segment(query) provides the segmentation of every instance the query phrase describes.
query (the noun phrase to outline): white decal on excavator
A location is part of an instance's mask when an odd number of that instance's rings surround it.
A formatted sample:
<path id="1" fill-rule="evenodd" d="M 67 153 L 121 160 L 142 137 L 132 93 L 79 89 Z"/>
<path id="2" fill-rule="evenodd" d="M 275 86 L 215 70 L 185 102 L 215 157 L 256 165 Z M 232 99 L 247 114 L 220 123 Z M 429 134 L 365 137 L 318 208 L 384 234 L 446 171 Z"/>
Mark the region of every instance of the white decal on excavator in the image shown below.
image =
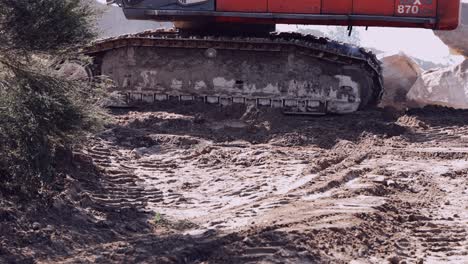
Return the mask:
<path id="1" fill-rule="evenodd" d="M 404 14 L 423 15 L 429 15 L 433 12 L 431 7 L 433 3 L 433 0 L 400 0 L 398 5 L 397 6 L 397 13 L 400 14 Z"/>
<path id="2" fill-rule="evenodd" d="M 419 12 L 419 6 L 403 5 L 399 5 L 398 8 L 398 13 L 403 14 L 418 14 Z"/>

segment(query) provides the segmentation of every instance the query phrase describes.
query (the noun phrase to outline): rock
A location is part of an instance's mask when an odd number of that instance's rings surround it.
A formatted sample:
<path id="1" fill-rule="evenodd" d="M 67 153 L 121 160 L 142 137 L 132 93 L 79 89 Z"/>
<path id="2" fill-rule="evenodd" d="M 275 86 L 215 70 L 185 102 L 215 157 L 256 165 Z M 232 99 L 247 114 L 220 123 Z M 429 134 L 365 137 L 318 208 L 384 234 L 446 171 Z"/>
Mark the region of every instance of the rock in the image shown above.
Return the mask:
<path id="1" fill-rule="evenodd" d="M 367 255 L 368 249 L 366 246 L 361 246 L 363 247 L 360 247 L 358 251 L 358 255 L 361 257 L 365 257 Z"/>
<path id="2" fill-rule="evenodd" d="M 441 39 L 455 54 L 463 55 L 468 58 L 468 3 L 462 3 L 461 8 L 461 22 L 459 26 L 456 30 L 450 31 L 434 31 L 435 35 Z"/>
<path id="3" fill-rule="evenodd" d="M 35 230 L 39 230 L 41 228 L 41 224 L 37 222 L 34 222 L 32 225 L 32 229 Z"/>
<path id="4" fill-rule="evenodd" d="M 417 80 L 408 93 L 407 98 L 415 105 L 422 107 L 428 105 L 436 105 L 461 109 L 468 109 L 468 60 L 465 60 L 464 62 L 456 66 L 443 69 L 438 69 L 424 72 Z"/>
<path id="5" fill-rule="evenodd" d="M 149 148 L 143 147 L 139 147 L 141 148 L 137 148 L 133 149 L 131 153 L 137 158 L 141 158 L 142 157 L 149 152 L 148 149 Z"/>
<path id="6" fill-rule="evenodd" d="M 55 228 L 51 225 L 47 225 L 43 230 L 43 231 L 48 232 L 50 233 L 55 231 Z"/>
<path id="7" fill-rule="evenodd" d="M 391 180 L 388 180 L 384 183 L 386 183 L 386 186 L 391 186 L 395 185 L 395 181 Z"/>
<path id="8" fill-rule="evenodd" d="M 390 257 L 387 259 L 390 264 L 399 264 L 401 259 L 401 258 L 397 256 L 394 256 Z"/>
<path id="9" fill-rule="evenodd" d="M 406 108 L 407 103 L 407 99 L 406 95 L 423 71 L 411 58 L 401 52 L 400 54 L 390 56 L 382 58 L 381 60 L 383 64 L 384 92 L 381 103 L 381 107 L 391 107 L 400 110 Z"/>

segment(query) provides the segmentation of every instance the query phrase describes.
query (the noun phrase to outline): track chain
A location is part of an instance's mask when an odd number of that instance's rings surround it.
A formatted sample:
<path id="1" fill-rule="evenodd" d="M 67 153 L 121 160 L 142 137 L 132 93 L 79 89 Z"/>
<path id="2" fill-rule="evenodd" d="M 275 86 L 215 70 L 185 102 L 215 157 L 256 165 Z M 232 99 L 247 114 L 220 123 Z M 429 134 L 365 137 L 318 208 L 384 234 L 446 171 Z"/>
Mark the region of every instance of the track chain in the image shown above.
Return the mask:
<path id="1" fill-rule="evenodd" d="M 83 53 L 95 58 L 93 70 L 94 75 L 100 75 L 100 57 L 106 52 L 116 49 L 128 47 L 160 47 L 233 50 L 281 52 L 281 51 L 296 52 L 303 55 L 310 56 L 335 63 L 346 65 L 358 65 L 373 79 L 374 83 L 370 105 L 377 105 L 383 93 L 383 84 L 381 63 L 372 52 L 352 45 L 308 35 L 303 35 L 299 33 L 272 33 L 264 37 L 236 36 L 223 36 L 191 35 L 172 29 L 158 29 L 134 34 L 130 34 L 99 40 L 83 49 Z M 191 98 L 195 101 L 203 101 L 207 103 L 218 101 L 221 105 L 223 101 L 228 103 L 252 100 L 258 105 L 275 107 L 279 104 L 273 100 L 262 102 L 263 98 L 227 98 L 220 97 L 210 99 L 211 95 L 204 95 L 199 98 Z M 306 108 L 317 108 L 317 114 L 326 107 L 322 102 L 298 99 L 279 103 L 283 107 L 288 104 Z M 170 95 L 159 95 L 153 94 L 149 100 L 145 94 L 124 93 L 126 100 L 149 101 L 162 101 Z M 188 98 L 183 98 L 184 94 L 175 99 L 179 101 L 193 101 Z"/>

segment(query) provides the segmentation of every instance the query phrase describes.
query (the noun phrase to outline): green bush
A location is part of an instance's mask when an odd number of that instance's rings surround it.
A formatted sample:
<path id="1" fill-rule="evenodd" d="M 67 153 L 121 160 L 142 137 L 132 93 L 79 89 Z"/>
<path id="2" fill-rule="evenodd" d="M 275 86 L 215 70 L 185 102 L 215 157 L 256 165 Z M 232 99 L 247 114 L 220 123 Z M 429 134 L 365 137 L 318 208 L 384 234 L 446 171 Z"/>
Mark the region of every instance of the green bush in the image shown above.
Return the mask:
<path id="1" fill-rule="evenodd" d="M 84 81 L 68 80 L 58 75 L 51 63 L 65 57 L 74 57 L 79 46 L 91 40 L 94 35 L 92 27 L 93 10 L 82 2 L 70 0 L 0 0 L 0 72 L 0 192 L 19 195 L 30 198 L 47 192 L 51 184 L 59 180 L 60 170 L 57 165 L 65 150 L 70 150 L 75 142 L 84 132 L 89 130 L 97 124 L 95 116 L 100 110 L 95 106 L 96 94 L 93 85 Z"/>
<path id="2" fill-rule="evenodd" d="M 66 50 L 73 51 L 77 46 L 85 43 L 95 36 L 95 32 L 92 29 L 95 13 L 90 1 L 80 0 L 0 0 L 0 49 L 12 51 L 24 51 L 29 54 L 32 52 L 45 52 L 49 53 Z"/>

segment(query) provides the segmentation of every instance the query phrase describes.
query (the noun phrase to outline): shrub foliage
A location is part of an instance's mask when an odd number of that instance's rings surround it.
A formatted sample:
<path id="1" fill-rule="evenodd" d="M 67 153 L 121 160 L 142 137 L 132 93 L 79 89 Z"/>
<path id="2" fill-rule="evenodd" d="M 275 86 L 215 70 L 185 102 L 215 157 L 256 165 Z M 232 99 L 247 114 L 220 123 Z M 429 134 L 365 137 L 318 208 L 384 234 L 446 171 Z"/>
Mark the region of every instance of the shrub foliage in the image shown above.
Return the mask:
<path id="1" fill-rule="evenodd" d="M 94 96 L 88 83 L 77 80 L 68 80 L 64 77 L 59 76 L 50 62 L 65 57 L 73 57 L 79 46 L 91 40 L 94 35 L 92 25 L 93 10 L 84 2 L 72 0 L 0 0 L 0 175 L 0 192 L 20 195 L 24 197 L 33 197 L 45 193 L 61 174 L 56 165 L 64 149 L 70 149 L 76 137 L 93 125 Z"/>

